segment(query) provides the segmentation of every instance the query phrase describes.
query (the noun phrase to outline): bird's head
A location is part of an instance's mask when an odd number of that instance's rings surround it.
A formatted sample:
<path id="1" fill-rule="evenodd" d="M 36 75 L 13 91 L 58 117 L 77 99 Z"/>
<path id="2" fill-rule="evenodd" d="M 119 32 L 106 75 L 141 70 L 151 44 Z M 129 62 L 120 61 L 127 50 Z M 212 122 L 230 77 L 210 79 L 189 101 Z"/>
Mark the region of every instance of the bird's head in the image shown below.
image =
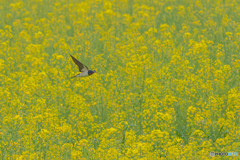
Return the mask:
<path id="1" fill-rule="evenodd" d="M 97 72 L 94 70 L 89 70 L 88 73 L 88 75 L 92 75 L 93 74 Z"/>

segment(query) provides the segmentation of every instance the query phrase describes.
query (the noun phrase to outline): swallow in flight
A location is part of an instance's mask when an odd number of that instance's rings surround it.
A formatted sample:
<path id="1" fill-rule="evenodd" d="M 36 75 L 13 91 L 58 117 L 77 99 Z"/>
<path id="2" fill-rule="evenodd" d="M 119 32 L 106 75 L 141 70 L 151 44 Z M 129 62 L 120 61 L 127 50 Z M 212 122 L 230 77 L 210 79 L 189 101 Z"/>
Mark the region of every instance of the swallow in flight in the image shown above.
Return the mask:
<path id="1" fill-rule="evenodd" d="M 70 78 L 79 77 L 84 77 L 89 76 L 97 72 L 94 70 L 89 70 L 88 67 L 83 64 L 71 55 L 70 55 L 76 65 L 78 66 L 79 70 L 81 73 L 80 73 L 75 76 L 74 76 Z"/>

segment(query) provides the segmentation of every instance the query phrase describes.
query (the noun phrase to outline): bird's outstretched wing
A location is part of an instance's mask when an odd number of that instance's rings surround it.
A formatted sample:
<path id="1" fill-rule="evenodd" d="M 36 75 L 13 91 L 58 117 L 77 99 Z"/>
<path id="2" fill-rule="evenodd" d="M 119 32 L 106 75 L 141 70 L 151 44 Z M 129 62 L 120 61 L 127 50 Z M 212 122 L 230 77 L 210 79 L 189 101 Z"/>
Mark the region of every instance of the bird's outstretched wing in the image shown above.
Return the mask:
<path id="1" fill-rule="evenodd" d="M 78 67 L 80 72 L 83 72 L 88 71 L 88 67 L 83 64 L 80 62 L 75 58 L 71 55 L 70 55 L 72 58 L 74 62 Z"/>

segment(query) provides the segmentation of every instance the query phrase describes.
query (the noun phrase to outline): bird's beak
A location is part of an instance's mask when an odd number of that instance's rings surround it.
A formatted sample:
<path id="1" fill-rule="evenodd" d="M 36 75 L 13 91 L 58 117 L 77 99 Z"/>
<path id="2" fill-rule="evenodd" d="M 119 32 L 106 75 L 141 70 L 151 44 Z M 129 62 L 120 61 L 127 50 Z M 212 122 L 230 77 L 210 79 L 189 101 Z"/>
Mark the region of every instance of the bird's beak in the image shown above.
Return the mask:
<path id="1" fill-rule="evenodd" d="M 94 73 L 97 73 L 95 72 L 97 71 L 93 70 Z"/>

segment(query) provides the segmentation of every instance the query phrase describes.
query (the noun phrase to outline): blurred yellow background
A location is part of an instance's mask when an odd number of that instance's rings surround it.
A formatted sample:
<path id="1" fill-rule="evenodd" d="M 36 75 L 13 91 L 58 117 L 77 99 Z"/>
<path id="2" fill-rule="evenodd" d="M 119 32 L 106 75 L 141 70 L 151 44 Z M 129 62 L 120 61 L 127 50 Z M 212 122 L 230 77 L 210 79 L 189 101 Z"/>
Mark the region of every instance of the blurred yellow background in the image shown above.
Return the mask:
<path id="1" fill-rule="evenodd" d="M 239 85 L 240 79 L 239 73 L 240 65 L 240 2 L 235 0 L 133 0 L 0 0 L 0 141 L 0 158 L 5 159 L 91 159 L 95 160 L 100 159 L 118 160 L 137 159 L 147 160 L 154 159 L 218 159 L 210 156 L 210 151 L 221 152 L 237 152 L 240 148 L 240 89 Z M 75 57 L 97 73 L 85 78 L 68 79 L 78 73 L 78 67 L 73 63 L 69 53 Z"/>

